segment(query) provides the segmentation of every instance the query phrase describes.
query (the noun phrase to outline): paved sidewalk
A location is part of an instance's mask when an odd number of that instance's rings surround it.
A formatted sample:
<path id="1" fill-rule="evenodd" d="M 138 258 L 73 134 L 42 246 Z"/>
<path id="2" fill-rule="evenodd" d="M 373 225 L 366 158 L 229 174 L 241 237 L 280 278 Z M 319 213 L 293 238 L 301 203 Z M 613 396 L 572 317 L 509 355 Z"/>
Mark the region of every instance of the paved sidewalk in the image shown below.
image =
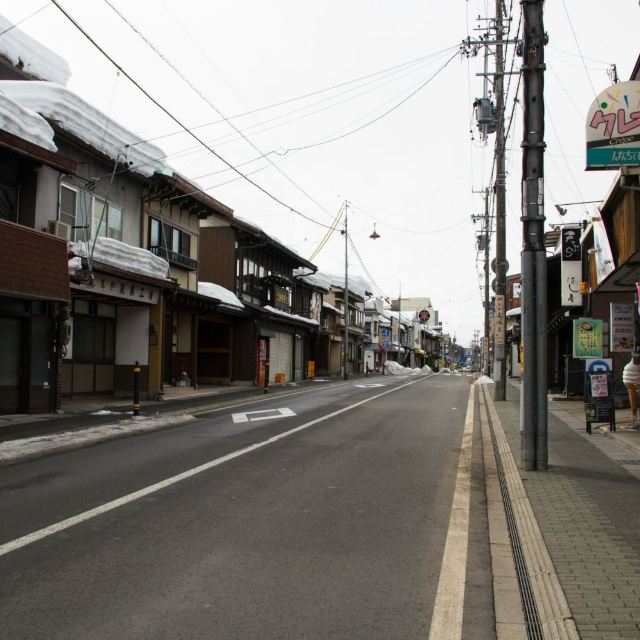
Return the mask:
<path id="1" fill-rule="evenodd" d="M 640 638 L 640 453 L 633 448 L 640 439 L 640 434 L 624 428 L 624 420 L 620 418 L 620 438 L 614 439 L 596 429 L 592 435 L 585 434 L 583 403 L 549 402 L 549 470 L 545 472 L 519 472 L 581 638 L 585 639 Z M 521 455 L 519 425 L 519 386 L 507 385 L 507 401 L 494 403 L 516 462 L 520 465 Z"/>

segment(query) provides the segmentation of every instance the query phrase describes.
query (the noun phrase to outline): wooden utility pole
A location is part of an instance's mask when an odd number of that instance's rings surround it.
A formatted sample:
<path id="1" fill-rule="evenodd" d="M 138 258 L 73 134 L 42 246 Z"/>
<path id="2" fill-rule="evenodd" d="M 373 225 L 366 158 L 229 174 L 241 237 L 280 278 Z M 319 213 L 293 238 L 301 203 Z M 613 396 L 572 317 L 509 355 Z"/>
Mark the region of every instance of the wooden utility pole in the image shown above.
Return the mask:
<path id="1" fill-rule="evenodd" d="M 506 275 L 508 267 L 506 256 L 506 202 L 505 151 L 504 102 L 504 93 L 503 6 L 503 0 L 496 0 L 496 69 L 494 83 L 494 89 L 496 100 L 496 175 L 495 189 L 496 201 L 496 248 L 495 271 L 496 275 L 495 286 L 494 326 L 494 399 L 499 402 L 506 399 Z"/>
<path id="2" fill-rule="evenodd" d="M 344 335 L 343 358 L 343 379 L 348 380 L 349 344 L 349 291 L 348 268 L 348 212 L 349 202 L 345 200 L 344 204 L 345 218 L 344 226 L 345 246 L 345 277 L 344 286 Z"/>
<path id="3" fill-rule="evenodd" d="M 524 120 L 523 132 L 522 201 L 523 237 L 522 264 L 522 336 L 524 348 L 524 371 L 520 417 L 522 437 L 522 470 L 546 470 L 548 462 L 547 429 L 547 290 L 546 255 L 544 243 L 544 108 L 544 54 L 545 36 L 543 24 L 543 0 L 523 0 L 522 5 L 524 31 L 523 54 L 523 98 Z"/>
<path id="4" fill-rule="evenodd" d="M 484 286 L 484 339 L 485 337 L 483 358 L 484 366 L 483 374 L 489 376 L 490 374 L 490 308 L 490 227 L 489 204 L 489 193 L 487 188 L 484 194 L 485 205 L 484 224 L 484 244 L 485 256 L 484 275 L 485 279 Z"/>

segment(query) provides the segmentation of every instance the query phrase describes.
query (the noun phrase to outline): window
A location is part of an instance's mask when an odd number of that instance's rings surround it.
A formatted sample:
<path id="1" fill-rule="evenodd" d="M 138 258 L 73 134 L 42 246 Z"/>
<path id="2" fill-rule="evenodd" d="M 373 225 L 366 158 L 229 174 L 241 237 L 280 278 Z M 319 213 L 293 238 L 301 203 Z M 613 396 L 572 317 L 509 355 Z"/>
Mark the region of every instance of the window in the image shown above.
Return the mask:
<path id="1" fill-rule="evenodd" d="M 92 230 L 91 237 L 96 238 L 96 236 L 112 238 L 118 240 L 122 240 L 122 209 L 114 204 L 100 198 L 94 196 L 93 203 Z"/>
<path id="2" fill-rule="evenodd" d="M 176 264 L 191 269 L 197 269 L 197 261 L 191 258 L 191 234 L 166 222 L 150 217 L 149 220 L 148 243 L 148 249 L 156 255 L 163 257 L 171 263 Z"/>
<path id="3" fill-rule="evenodd" d="M 122 240 L 122 208 L 84 191 L 70 187 L 66 185 L 60 185 L 60 191 L 59 220 L 70 226 L 70 241 L 82 240 L 88 237 L 94 238 L 100 236 Z"/>
<path id="4" fill-rule="evenodd" d="M 113 363 L 115 354 L 115 320 L 108 318 L 101 318 L 93 316 L 74 315 L 73 321 L 74 329 L 73 358 L 76 362 Z"/>

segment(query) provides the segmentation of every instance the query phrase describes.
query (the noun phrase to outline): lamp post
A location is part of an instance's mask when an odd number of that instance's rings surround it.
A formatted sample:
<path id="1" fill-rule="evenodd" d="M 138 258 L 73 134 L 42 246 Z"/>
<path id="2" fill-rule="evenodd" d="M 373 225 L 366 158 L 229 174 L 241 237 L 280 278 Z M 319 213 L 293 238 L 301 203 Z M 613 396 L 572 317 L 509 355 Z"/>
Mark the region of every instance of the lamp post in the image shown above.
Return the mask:
<path id="1" fill-rule="evenodd" d="M 562 216 L 566 215 L 567 211 L 565 207 L 573 205 L 589 204 L 602 202 L 602 200 L 593 200 L 589 201 L 572 202 L 564 203 L 559 203 L 554 205 L 560 215 Z"/>

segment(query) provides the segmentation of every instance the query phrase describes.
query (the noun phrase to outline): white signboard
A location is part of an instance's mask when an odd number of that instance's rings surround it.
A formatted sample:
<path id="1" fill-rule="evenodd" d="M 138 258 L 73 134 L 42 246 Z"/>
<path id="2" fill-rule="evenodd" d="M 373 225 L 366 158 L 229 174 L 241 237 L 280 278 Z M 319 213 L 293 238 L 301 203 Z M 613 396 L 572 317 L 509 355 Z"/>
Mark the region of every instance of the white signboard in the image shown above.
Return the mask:
<path id="1" fill-rule="evenodd" d="M 94 280 L 90 283 L 69 283 L 72 288 L 88 291 L 102 295 L 124 299 L 132 301 L 154 305 L 159 301 L 159 288 L 99 273 L 96 273 Z"/>
<path id="2" fill-rule="evenodd" d="M 610 350 L 613 352 L 629 352 L 633 350 L 635 338 L 635 329 L 634 322 L 635 304 L 610 303 L 610 332 L 611 346 Z"/>
<path id="3" fill-rule="evenodd" d="M 561 230 L 561 306 L 582 306 L 582 295 L 580 292 L 580 283 L 582 279 L 581 245 L 580 241 L 580 227 L 566 227 Z"/>
<path id="4" fill-rule="evenodd" d="M 505 332 L 505 326 L 504 322 L 505 316 L 505 308 L 504 301 L 505 297 L 502 295 L 496 295 L 495 300 L 494 323 L 494 344 L 499 345 L 504 344 Z"/>
<path id="5" fill-rule="evenodd" d="M 593 217 L 593 223 L 594 243 L 596 267 L 596 275 L 598 285 L 602 283 L 615 269 L 613 255 L 604 223 L 599 212 Z"/>
<path id="6" fill-rule="evenodd" d="M 602 91 L 593 102 L 588 113 L 586 125 L 587 169 L 618 169 L 622 166 L 640 166 L 640 136 L 638 130 L 638 96 L 640 92 L 640 81 L 628 81 L 615 84 Z"/>
<path id="7" fill-rule="evenodd" d="M 412 323 L 413 339 L 413 348 L 416 349 L 421 348 L 421 328 L 420 323 L 418 319 L 414 319 Z"/>
<path id="8" fill-rule="evenodd" d="M 610 358 L 586 358 L 585 361 L 585 369 L 587 373 L 613 373 L 613 360 Z"/>
<path id="9" fill-rule="evenodd" d="M 580 292 L 580 284 L 582 276 L 582 266 L 581 262 L 573 262 L 561 261 L 561 281 L 562 285 L 561 292 L 561 306 L 582 306 L 582 295 Z"/>

